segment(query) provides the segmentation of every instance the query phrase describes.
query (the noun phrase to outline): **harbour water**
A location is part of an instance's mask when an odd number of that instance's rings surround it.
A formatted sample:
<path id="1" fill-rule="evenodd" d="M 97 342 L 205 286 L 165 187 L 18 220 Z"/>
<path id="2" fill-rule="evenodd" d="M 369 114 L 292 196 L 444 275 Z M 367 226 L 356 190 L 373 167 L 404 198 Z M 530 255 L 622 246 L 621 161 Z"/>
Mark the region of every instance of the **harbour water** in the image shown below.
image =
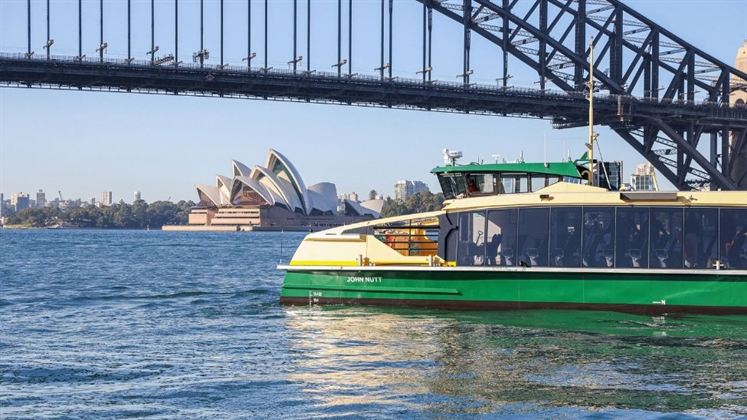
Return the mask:
<path id="1" fill-rule="evenodd" d="M 653 317 L 606 312 L 554 311 L 460 312 L 399 308 L 336 307 L 282 307 L 277 304 L 283 273 L 275 269 L 279 261 L 287 262 L 303 233 L 217 233 L 59 230 L 0 230 L 0 418 L 223 418 L 528 418 L 737 418 L 747 416 L 747 316 L 681 316 Z"/>

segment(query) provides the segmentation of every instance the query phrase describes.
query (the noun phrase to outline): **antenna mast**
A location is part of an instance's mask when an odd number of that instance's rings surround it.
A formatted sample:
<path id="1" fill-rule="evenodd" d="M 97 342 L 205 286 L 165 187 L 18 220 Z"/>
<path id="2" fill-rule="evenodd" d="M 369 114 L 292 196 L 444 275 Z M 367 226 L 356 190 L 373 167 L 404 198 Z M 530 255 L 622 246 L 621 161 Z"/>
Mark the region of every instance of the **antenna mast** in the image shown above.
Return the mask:
<path id="1" fill-rule="evenodd" d="M 588 154 L 590 174 L 589 184 L 593 186 L 594 184 L 594 163 L 593 152 L 594 142 L 598 135 L 594 133 L 593 128 L 594 124 L 593 115 L 594 76 L 594 54 L 593 56 L 594 41 L 592 37 L 590 40 L 590 61 L 589 80 L 587 83 L 589 90 L 588 102 L 589 100 L 589 143 L 586 144 L 589 150 Z"/>

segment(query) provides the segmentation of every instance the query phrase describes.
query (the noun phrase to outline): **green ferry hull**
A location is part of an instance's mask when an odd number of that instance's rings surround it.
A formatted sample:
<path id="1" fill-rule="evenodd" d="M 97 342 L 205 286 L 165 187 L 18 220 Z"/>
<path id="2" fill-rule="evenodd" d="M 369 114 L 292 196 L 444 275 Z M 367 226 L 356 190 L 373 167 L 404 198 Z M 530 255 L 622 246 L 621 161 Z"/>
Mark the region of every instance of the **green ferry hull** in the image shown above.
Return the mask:
<path id="1" fill-rule="evenodd" d="M 606 310 L 651 313 L 678 313 L 747 314 L 747 272 L 704 270 L 611 270 L 603 271 L 586 269 L 556 270 L 545 268 L 481 269 L 454 267 L 391 268 L 379 267 L 303 267 L 285 266 L 286 274 L 279 303 L 287 305 L 311 305 L 352 304 L 386 306 L 411 306 L 448 309 L 531 309 L 548 308 Z"/>

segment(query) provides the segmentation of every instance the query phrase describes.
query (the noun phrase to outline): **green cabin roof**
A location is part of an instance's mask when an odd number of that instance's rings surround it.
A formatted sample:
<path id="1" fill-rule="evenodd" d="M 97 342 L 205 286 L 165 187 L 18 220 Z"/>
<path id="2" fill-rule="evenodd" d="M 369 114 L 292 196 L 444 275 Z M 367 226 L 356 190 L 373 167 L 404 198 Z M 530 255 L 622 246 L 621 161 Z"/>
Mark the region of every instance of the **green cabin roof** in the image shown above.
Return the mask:
<path id="1" fill-rule="evenodd" d="M 510 173 L 533 173 L 554 175 L 580 178 L 581 176 L 574 162 L 550 162 L 546 163 L 528 162 L 508 162 L 502 163 L 479 164 L 473 163 L 465 165 L 453 165 L 438 167 L 431 170 L 432 174 L 453 173 L 501 173 L 505 172 Z"/>

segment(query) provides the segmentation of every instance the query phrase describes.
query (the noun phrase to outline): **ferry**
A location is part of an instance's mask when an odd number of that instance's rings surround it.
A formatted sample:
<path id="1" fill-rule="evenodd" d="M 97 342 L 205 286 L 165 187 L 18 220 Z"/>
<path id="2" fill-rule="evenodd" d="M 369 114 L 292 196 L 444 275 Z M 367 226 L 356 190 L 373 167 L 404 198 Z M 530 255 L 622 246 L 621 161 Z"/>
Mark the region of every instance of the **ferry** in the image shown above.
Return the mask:
<path id="1" fill-rule="evenodd" d="M 657 314 L 676 313 L 747 314 L 747 191 L 703 191 L 643 192 L 619 190 L 615 182 L 592 178 L 608 169 L 605 163 L 592 160 L 536 163 L 510 162 L 458 165 L 458 153 L 447 152 L 452 162 L 433 169 L 446 199 L 441 211 L 373 220 L 308 234 L 288 263 L 277 267 L 286 271 L 279 302 L 286 305 L 330 305 L 345 304 L 407 306 L 449 309 L 535 309 L 548 308 L 604 310 Z"/>

